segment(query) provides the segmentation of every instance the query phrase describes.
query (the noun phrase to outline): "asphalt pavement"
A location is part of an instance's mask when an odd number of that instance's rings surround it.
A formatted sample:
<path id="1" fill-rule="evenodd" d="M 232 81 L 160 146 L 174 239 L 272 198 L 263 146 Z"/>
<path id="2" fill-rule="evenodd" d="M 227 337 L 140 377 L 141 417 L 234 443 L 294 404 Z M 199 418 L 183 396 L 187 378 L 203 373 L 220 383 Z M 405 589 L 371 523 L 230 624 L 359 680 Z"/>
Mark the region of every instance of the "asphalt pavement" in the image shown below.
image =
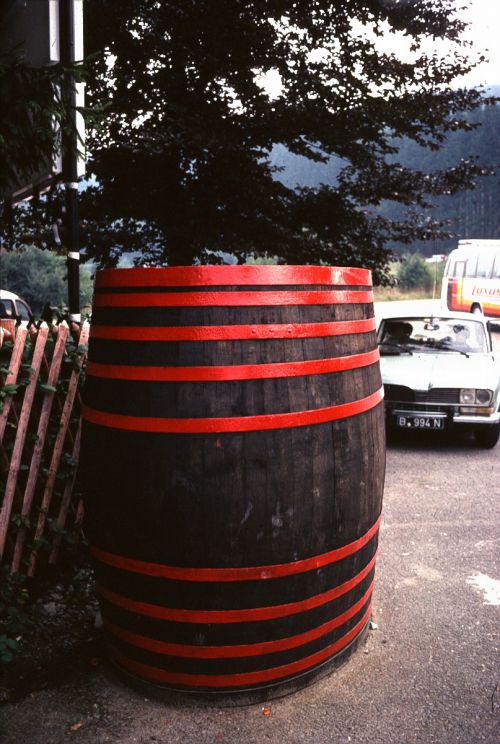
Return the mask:
<path id="1" fill-rule="evenodd" d="M 55 744 L 72 741 L 88 744 L 147 742 L 213 744 L 314 743 L 391 744 L 499 744 L 500 672 L 498 664 L 498 628 L 500 597 L 499 538 L 500 444 L 493 450 L 478 450 L 470 440 L 438 436 L 433 439 L 404 431 L 405 438 L 389 444 L 383 518 L 373 608 L 375 626 L 346 665 L 306 689 L 270 703 L 240 707 L 223 707 L 214 702 L 201 703 L 181 698 L 159 702 L 126 687 L 104 663 L 75 680 L 66 675 L 64 684 L 40 691 L 1 709 L 0 738 L 3 744 Z"/>
<path id="2" fill-rule="evenodd" d="M 384 508 L 373 605 L 373 628 L 345 666 L 303 690 L 269 703 L 239 707 L 224 707 L 214 702 L 197 702 L 187 698 L 156 700 L 134 691 L 121 682 L 105 662 L 89 669 L 85 676 L 66 670 L 62 683 L 0 708 L 0 743 L 60 744 L 73 741 L 83 744 L 145 744 L 149 742 L 200 744 L 306 744 L 500 744 L 500 669 L 499 660 L 500 564 L 500 443 L 492 450 L 479 450 L 471 438 L 403 432 L 388 445 Z M 495 347 L 500 350 L 500 335 L 495 336 Z"/>

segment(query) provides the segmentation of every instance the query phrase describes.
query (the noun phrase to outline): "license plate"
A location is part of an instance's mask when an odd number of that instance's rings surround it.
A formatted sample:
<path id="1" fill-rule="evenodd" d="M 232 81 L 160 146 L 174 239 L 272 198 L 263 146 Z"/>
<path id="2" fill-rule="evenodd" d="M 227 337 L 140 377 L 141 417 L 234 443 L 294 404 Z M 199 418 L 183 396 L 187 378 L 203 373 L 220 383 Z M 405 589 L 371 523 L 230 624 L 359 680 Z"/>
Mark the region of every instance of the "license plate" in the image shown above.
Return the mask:
<path id="1" fill-rule="evenodd" d="M 397 415 L 396 420 L 397 426 L 403 428 L 434 430 L 443 430 L 445 427 L 445 418 L 434 416 L 410 415 Z"/>

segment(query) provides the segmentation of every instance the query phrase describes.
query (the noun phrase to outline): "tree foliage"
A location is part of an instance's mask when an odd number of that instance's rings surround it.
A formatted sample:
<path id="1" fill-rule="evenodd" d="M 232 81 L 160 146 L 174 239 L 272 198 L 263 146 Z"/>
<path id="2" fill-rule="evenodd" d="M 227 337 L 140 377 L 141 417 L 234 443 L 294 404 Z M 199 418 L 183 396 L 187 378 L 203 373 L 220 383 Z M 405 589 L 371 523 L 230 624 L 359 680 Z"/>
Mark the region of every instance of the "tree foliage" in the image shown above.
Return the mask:
<path id="1" fill-rule="evenodd" d="M 0 107 L 3 113 L 0 119 L 0 199 L 6 198 L 21 185 L 28 183 L 44 169 L 50 174 L 55 159 L 62 151 L 63 132 L 75 132 L 68 98 L 71 89 L 66 80 L 71 76 L 72 84 L 85 80 L 85 68 L 83 64 L 55 64 L 36 67 L 15 54 L 0 58 Z"/>
<path id="2" fill-rule="evenodd" d="M 407 219 L 395 221 L 375 211 L 384 199 L 422 207 L 439 194 L 456 192 L 472 185 L 481 167 L 470 157 L 434 173 L 403 166 L 397 158 L 398 142 L 406 137 L 433 152 L 442 147 L 448 133 L 472 128 L 462 112 L 473 111 L 488 99 L 479 91 L 452 88 L 453 80 L 476 64 L 461 38 L 463 24 L 454 13 L 455 0 L 353 0 L 349 2 L 318 0 L 221 0 L 216 4 L 203 0 L 122 0 L 118 14 L 114 0 L 96 0 L 86 4 L 87 51 L 98 53 L 87 90 L 93 103 L 109 100 L 108 127 L 91 141 L 91 169 L 98 181 L 83 198 L 83 210 L 88 222 L 88 251 L 101 263 L 113 265 L 124 252 L 140 249 L 142 262 L 180 264 L 218 261 L 222 250 L 242 261 L 249 255 L 272 254 L 289 263 L 332 263 L 369 266 L 382 280 L 387 268 L 389 239 L 404 242 L 435 236 L 439 226 Z M 316 162 L 337 158 L 343 165 L 334 185 L 294 189 L 277 180 L 268 156 L 275 143 Z M 390 52 L 379 40 L 395 32 L 408 41 L 414 56 L 406 61 Z M 262 83 L 270 75 L 279 76 L 281 88 L 275 96 Z M 425 45 L 430 39 L 447 40 L 447 51 L 441 53 Z"/>
<path id="3" fill-rule="evenodd" d="M 32 245 L 24 250 L 0 254 L 0 286 L 21 296 L 30 306 L 35 315 L 39 314 L 46 303 L 61 308 L 66 305 L 67 295 L 67 271 L 65 258 L 49 251 L 41 250 Z M 92 295 L 92 284 L 90 274 L 87 268 L 80 267 L 80 297 L 82 306 L 89 305 Z"/>
<path id="4" fill-rule="evenodd" d="M 413 254 L 408 254 L 402 257 L 402 262 L 399 267 L 397 274 L 398 283 L 401 288 L 408 290 L 419 288 L 429 289 L 432 285 L 434 277 L 431 268 L 420 254 L 415 253 Z"/>

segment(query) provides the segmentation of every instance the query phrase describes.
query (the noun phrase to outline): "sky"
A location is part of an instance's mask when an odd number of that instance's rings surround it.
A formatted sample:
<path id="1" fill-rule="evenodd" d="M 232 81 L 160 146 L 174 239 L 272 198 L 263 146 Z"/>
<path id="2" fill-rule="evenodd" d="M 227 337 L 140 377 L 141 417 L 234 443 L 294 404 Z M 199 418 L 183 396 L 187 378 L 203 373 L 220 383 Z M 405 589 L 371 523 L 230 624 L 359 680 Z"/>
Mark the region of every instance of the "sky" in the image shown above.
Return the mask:
<path id="1" fill-rule="evenodd" d="M 464 86 L 468 87 L 479 86 L 500 85 L 500 0 L 455 0 L 455 5 L 459 7 L 468 4 L 468 8 L 459 12 L 459 16 L 469 25 L 463 36 L 464 40 L 472 42 L 470 53 L 473 58 L 482 54 L 488 59 L 466 75 L 455 79 L 454 86 Z M 410 41 L 408 37 L 398 34 L 389 34 L 380 38 L 376 41 L 384 51 L 390 51 L 408 62 L 412 57 L 408 50 Z M 445 41 L 439 41 L 435 42 L 430 38 L 423 42 L 422 49 L 429 53 L 436 49 L 438 53 L 446 53 L 448 49 L 454 49 L 454 46 Z"/>
<path id="2" fill-rule="evenodd" d="M 462 18 L 470 25 L 464 35 L 464 39 L 472 42 L 471 54 L 475 56 L 482 54 L 486 57 L 487 61 L 477 66 L 467 75 L 455 79 L 454 86 L 465 87 L 500 85 L 500 0 L 456 0 L 457 7 L 468 3 L 469 7 L 461 12 Z M 387 51 L 391 51 L 404 58 L 408 58 L 407 48 L 410 41 L 395 37 L 391 40 L 387 37 L 375 40 Z M 260 83 L 269 93 L 273 97 L 279 97 L 282 88 L 279 74 L 276 70 L 272 70 L 260 77 Z M 427 52 L 432 50 L 432 41 L 426 44 Z M 443 42 L 439 42 L 438 49 L 443 51 Z"/>
<path id="3" fill-rule="evenodd" d="M 490 62 L 484 63 L 471 72 L 463 81 L 470 85 L 488 85 L 495 84 L 500 85 L 500 0 L 470 0 L 470 8 L 463 13 L 463 18 L 472 24 L 466 36 L 473 42 L 475 51 L 485 53 Z"/>

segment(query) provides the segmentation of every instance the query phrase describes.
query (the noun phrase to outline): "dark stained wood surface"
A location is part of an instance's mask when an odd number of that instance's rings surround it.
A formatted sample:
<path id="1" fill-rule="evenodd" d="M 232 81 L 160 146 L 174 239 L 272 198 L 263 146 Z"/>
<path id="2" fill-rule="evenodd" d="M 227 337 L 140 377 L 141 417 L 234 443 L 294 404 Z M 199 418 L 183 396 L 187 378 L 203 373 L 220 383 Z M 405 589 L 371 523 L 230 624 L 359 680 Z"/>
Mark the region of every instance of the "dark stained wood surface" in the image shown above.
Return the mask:
<path id="1" fill-rule="evenodd" d="M 383 406 L 381 402 L 363 413 L 319 424 L 258 431 L 176 434 L 127 431 L 84 421 L 82 450 L 86 511 L 86 533 L 98 554 L 96 564 L 109 640 L 117 663 L 136 675 L 168 686 L 191 690 L 241 691 L 285 682 L 335 656 L 362 632 L 367 617 L 377 532 L 361 547 L 342 559 L 281 578 L 267 578 L 265 568 L 313 558 L 355 542 L 369 531 L 380 516 L 385 463 Z M 93 337 L 93 328 L 298 324 L 373 318 L 371 302 L 338 304 L 234 307 L 95 307 L 88 359 L 101 365 L 200 367 L 296 362 L 344 357 L 377 349 L 374 331 L 325 337 L 202 341 L 127 341 Z M 307 411 L 346 404 L 367 397 L 382 388 L 378 363 L 329 374 L 206 382 L 166 382 L 113 379 L 88 375 L 84 401 L 90 410 L 143 418 L 232 418 Z M 228 569 L 263 566 L 260 580 L 196 580 L 196 570 L 185 581 L 150 575 L 155 566 Z M 219 658 L 204 658 L 213 646 L 238 646 L 234 654 L 222 649 Z M 329 626 L 364 597 L 359 609 L 337 627 Z M 152 288 L 134 287 L 132 270 L 130 287 L 119 286 L 120 294 L 150 292 Z M 370 287 L 314 286 L 313 290 L 358 291 Z M 273 619 L 262 619 L 262 608 L 282 608 Z M 279 651 L 280 644 L 303 633 L 310 634 Z M 238 292 L 237 282 L 210 290 Z M 159 648 L 158 643 L 188 645 L 187 649 Z M 308 287 L 285 285 L 279 291 L 304 291 Z M 139 570 L 131 570 L 123 561 L 138 560 Z M 252 656 L 238 648 L 253 643 Z M 98 293 L 114 293 L 116 288 L 101 287 Z M 241 619 L 229 623 L 228 618 L 241 611 Z M 257 292 L 271 292 L 276 288 L 263 285 Z M 270 649 L 264 645 L 269 641 L 279 645 Z"/>

